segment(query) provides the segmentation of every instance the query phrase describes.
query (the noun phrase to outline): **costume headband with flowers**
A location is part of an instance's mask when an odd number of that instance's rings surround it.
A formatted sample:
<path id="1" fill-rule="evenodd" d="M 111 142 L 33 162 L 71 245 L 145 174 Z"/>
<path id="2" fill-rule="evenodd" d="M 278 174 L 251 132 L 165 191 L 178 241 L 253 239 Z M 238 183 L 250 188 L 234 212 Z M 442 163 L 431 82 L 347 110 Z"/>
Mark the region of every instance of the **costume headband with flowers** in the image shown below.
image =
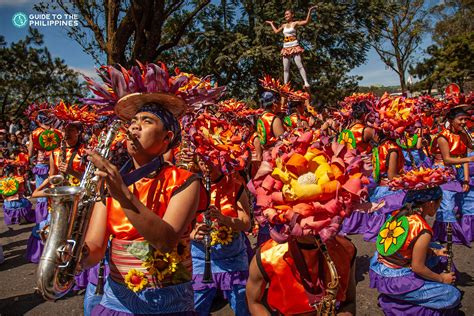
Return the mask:
<path id="1" fill-rule="evenodd" d="M 362 162 L 355 151 L 335 142 L 327 143 L 318 140 L 317 132 L 295 129 L 290 132 L 269 151 L 264 153 L 264 160 L 255 176 L 249 185 L 250 190 L 257 196 L 256 203 L 258 209 L 255 216 L 260 223 L 268 223 L 271 227 L 271 237 L 278 242 L 286 242 L 290 236 L 302 236 L 319 234 L 324 241 L 335 236 L 339 230 L 342 220 L 351 213 L 353 203 L 359 202 L 367 196 L 367 191 L 363 186 L 367 179 L 361 174 Z"/>
<path id="2" fill-rule="evenodd" d="M 367 120 L 370 125 L 392 138 L 397 138 L 404 137 L 405 133 L 414 134 L 417 128 L 421 127 L 422 113 L 415 99 L 400 97 L 395 97 L 391 96 L 386 92 L 375 105 L 373 111 L 369 112 Z"/>
<path id="3" fill-rule="evenodd" d="M 91 126 L 96 123 L 98 118 L 96 113 L 87 105 L 81 107 L 78 105 L 68 105 L 61 101 L 51 111 L 51 116 L 55 119 L 53 123 L 54 127 L 64 127 L 71 124 L 80 124 L 86 126 Z"/>
<path id="4" fill-rule="evenodd" d="M 410 171 L 392 179 L 388 184 L 389 187 L 394 190 L 423 190 L 442 185 L 443 184 L 453 179 L 454 177 L 451 169 L 447 168 L 425 168 L 421 167 L 418 169 L 414 169 Z"/>
<path id="5" fill-rule="evenodd" d="M 219 166 L 224 174 L 229 174 L 244 169 L 250 156 L 250 151 L 247 144 L 247 141 L 251 135 L 251 130 L 247 127 L 234 124 L 226 120 L 217 118 L 208 113 L 202 113 L 195 118 L 192 126 L 188 132 L 196 149 L 196 153 L 205 160 L 212 162 L 215 166 Z"/>
<path id="6" fill-rule="evenodd" d="M 117 69 L 112 66 L 102 66 L 97 72 L 104 83 L 99 83 L 87 77 L 84 77 L 90 89 L 97 97 L 93 99 L 84 99 L 85 103 L 98 105 L 104 111 L 113 109 L 116 115 L 125 120 L 130 120 L 144 104 L 157 103 L 178 118 L 198 103 L 210 102 L 219 98 L 224 91 L 226 87 L 212 87 L 208 78 L 200 79 L 190 74 L 184 73 L 177 69 L 175 76 L 170 76 L 166 65 L 160 62 L 143 64 L 137 61 L 138 66 L 132 66 L 129 70 L 119 65 Z"/>

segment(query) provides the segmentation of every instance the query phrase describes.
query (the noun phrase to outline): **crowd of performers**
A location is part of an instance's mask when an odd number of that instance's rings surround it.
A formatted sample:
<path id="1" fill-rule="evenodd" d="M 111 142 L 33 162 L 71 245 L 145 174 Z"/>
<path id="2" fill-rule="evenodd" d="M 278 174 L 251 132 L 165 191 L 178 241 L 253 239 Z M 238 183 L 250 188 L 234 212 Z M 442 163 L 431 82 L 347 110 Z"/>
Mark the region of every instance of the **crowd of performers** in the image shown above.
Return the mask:
<path id="1" fill-rule="evenodd" d="M 370 263 L 370 285 L 379 292 L 378 303 L 386 315 L 456 315 L 461 303 L 461 293 L 455 286 L 455 266 L 442 243 L 450 241 L 467 245 L 474 239 L 474 190 L 471 186 L 472 139 L 470 132 L 472 97 L 459 94 L 447 95 L 442 101 L 428 96 L 414 98 L 355 94 L 342 100 L 336 108 L 317 111 L 310 105 L 308 94 L 267 76 L 261 80 L 260 109 L 251 109 L 245 102 L 225 98 L 225 87 L 216 87 L 209 80 L 176 70 L 172 75 L 164 64 L 139 64 L 128 69 L 104 66 L 98 71 L 101 82 L 85 78 L 94 96 L 80 105 L 56 104 L 32 104 L 24 114 L 37 126 L 31 133 L 28 153 L 3 161 L 4 175 L 0 182 L 5 223 L 37 222 L 28 241 L 27 260 L 40 263 L 45 241 L 55 227 L 49 224 L 53 210 L 47 196 L 48 187 L 80 185 L 87 162 L 92 162 L 105 187 L 93 210 L 74 290 L 85 289 L 84 315 L 125 315 L 136 314 L 209 315 L 217 296 L 225 297 L 236 315 L 265 315 L 272 311 L 283 315 L 321 313 L 350 315 L 356 312 L 355 246 L 346 235 L 363 234 L 366 241 L 375 243 L 376 251 Z M 108 160 L 93 151 L 116 118 L 124 123 L 111 147 L 112 158 Z M 23 172 L 31 164 L 36 180 L 35 209 L 26 197 Z M 248 235 L 256 235 L 257 245 L 252 247 Z M 426 220 L 426 216 L 436 218 L 432 228 Z"/>

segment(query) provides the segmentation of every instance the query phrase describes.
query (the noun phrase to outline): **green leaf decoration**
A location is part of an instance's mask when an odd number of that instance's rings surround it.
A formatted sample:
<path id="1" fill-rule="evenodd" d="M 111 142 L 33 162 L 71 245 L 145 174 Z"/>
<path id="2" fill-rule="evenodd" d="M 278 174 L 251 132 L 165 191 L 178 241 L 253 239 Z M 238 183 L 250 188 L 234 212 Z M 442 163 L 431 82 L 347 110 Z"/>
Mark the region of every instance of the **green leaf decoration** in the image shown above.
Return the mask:
<path id="1" fill-rule="evenodd" d="M 409 224 L 408 220 L 406 216 L 402 216 L 397 218 L 390 217 L 382 226 L 377 237 L 376 246 L 378 252 L 383 256 L 388 256 L 392 255 L 398 251 L 404 244 L 407 238 L 409 231 Z"/>

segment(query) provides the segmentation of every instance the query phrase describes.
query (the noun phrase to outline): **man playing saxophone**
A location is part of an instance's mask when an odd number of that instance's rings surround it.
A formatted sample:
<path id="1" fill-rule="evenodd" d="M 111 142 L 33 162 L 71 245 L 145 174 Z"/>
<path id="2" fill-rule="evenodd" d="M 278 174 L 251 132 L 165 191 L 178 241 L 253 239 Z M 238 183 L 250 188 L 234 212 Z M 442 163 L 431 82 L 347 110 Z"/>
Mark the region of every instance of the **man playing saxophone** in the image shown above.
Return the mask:
<path id="1" fill-rule="evenodd" d="M 133 71 L 140 71 L 143 76 L 133 76 L 135 81 L 125 90 L 131 92 L 140 87 L 141 92 L 117 96 L 98 94 L 97 100 L 107 101 L 113 104 L 115 112 L 122 120 L 131 121 L 129 132 L 131 136 L 127 143 L 127 149 L 131 159 L 121 170 L 95 153 L 90 152 L 89 157 L 97 169 L 96 174 L 104 180 L 109 197 L 95 205 L 86 239 L 87 248 L 82 265 L 86 268 L 97 264 L 104 254 L 109 234 L 113 236 L 110 245 L 110 272 L 100 304 L 93 309 L 91 315 L 117 313 L 121 315 L 146 314 L 157 314 L 190 315 L 195 311 L 191 284 L 192 268 L 189 236 L 197 210 L 207 209 L 207 195 L 197 175 L 166 163 L 162 157 L 165 152 L 179 145 L 181 133 L 177 118 L 186 110 L 188 105 L 185 93 L 173 95 L 171 88 L 187 82 L 170 79 L 165 65 L 140 64 L 140 68 L 134 67 Z M 110 76 L 124 76 L 122 72 L 108 65 L 106 73 Z M 109 80 L 105 91 L 126 91 L 113 86 L 118 80 Z M 148 82 L 152 78 L 169 86 Z M 130 77 L 122 78 L 125 83 L 132 75 L 129 69 Z"/>

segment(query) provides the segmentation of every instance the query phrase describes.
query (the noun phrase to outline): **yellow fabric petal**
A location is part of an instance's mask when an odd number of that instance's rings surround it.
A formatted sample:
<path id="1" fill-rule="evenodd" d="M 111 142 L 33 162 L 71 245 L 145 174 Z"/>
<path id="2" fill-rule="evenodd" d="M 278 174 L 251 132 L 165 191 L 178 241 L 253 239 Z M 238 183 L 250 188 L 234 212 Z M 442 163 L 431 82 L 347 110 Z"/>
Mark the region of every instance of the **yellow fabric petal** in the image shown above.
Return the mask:
<path id="1" fill-rule="evenodd" d="M 390 230 L 394 230 L 397 226 L 397 222 L 394 220 L 390 222 L 389 227 Z"/>
<path id="2" fill-rule="evenodd" d="M 397 237 L 398 237 L 404 233 L 406 231 L 401 227 L 396 227 L 393 232 L 392 236 L 396 238 Z"/>
<path id="3" fill-rule="evenodd" d="M 387 237 L 384 243 L 384 249 L 386 253 L 387 251 L 392 244 L 393 239 L 392 237 L 388 237 L 388 239 Z"/>
<path id="4" fill-rule="evenodd" d="M 388 234 L 389 230 L 390 229 L 386 228 L 382 230 L 381 229 L 380 233 L 379 233 L 382 238 L 386 238 Z"/>

